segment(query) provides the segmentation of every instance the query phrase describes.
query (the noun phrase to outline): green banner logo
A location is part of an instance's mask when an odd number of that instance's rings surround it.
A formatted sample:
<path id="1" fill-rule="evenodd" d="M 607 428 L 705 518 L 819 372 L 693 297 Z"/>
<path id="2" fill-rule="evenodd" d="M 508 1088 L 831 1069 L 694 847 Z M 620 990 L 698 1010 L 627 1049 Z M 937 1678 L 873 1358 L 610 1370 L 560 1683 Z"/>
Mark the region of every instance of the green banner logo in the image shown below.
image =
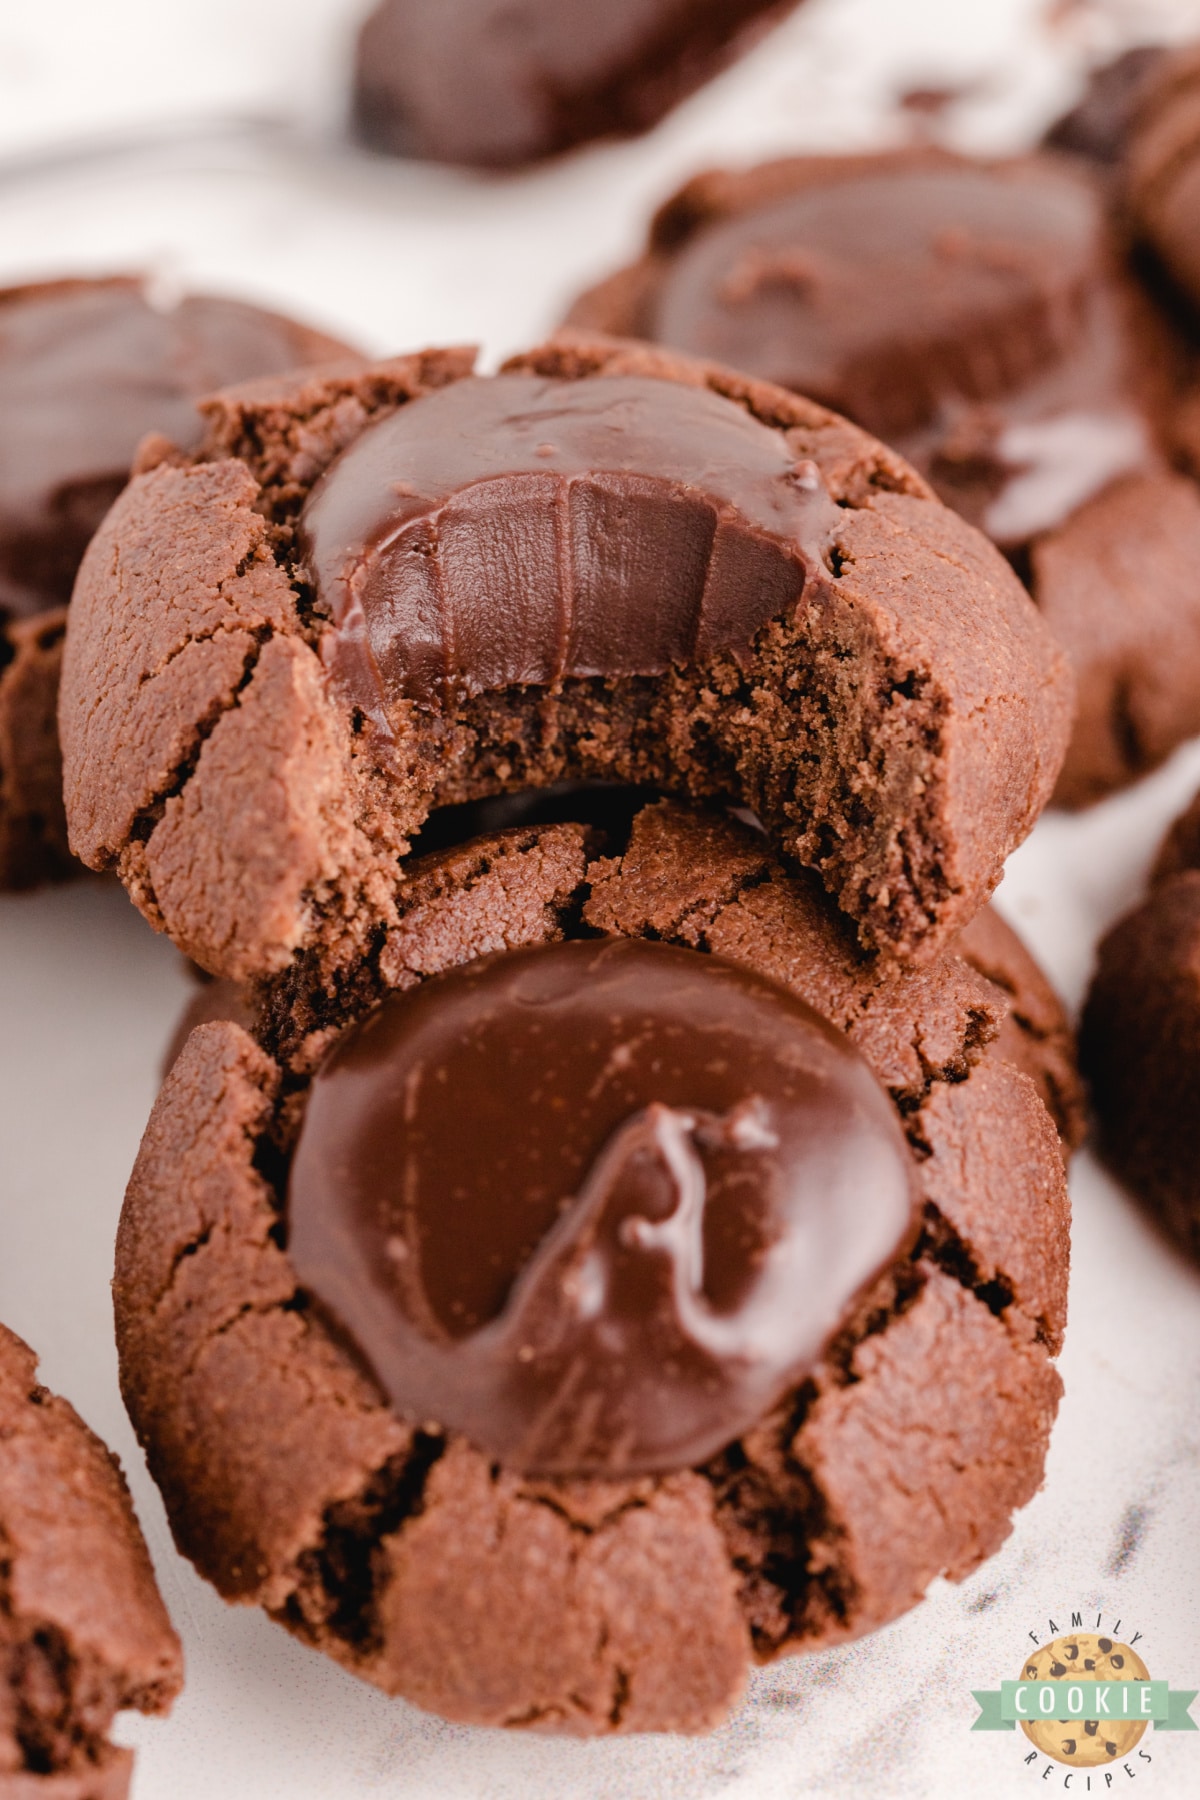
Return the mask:
<path id="1" fill-rule="evenodd" d="M 1150 1680 L 1058 1679 L 1004 1681 L 998 1690 L 972 1690 L 981 1711 L 971 1727 L 973 1731 L 1015 1730 L 1017 1724 L 1035 1725 L 1048 1722 L 1099 1721 L 1110 1723 L 1152 1723 L 1160 1730 L 1196 1731 L 1199 1727 L 1188 1711 L 1200 1690 L 1171 1690 L 1166 1681 Z"/>

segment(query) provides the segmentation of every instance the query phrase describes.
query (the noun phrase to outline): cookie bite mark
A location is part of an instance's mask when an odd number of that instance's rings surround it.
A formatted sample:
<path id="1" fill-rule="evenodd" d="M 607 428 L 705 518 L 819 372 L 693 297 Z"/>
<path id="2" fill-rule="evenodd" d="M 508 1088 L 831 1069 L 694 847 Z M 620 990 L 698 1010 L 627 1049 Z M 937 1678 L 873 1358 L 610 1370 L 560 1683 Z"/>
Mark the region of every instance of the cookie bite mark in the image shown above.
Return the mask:
<path id="1" fill-rule="evenodd" d="M 73 1800 L 125 1800 L 134 1756 L 108 1741 L 115 1713 L 130 1707 L 151 1714 L 167 1712 L 183 1681 L 180 1647 L 162 1604 L 119 1465 L 68 1404 L 37 1384 L 35 1356 L 18 1338 L 0 1326 L 0 1609 L 0 1791 L 15 1795 L 51 1793 Z"/>
<path id="2" fill-rule="evenodd" d="M 592 864 L 582 921 L 591 929 L 683 943 L 753 969 L 785 987 L 848 1035 L 907 1114 L 922 1104 L 933 1082 L 963 1080 L 999 1030 L 1004 1010 L 993 987 L 951 954 L 922 970 L 898 971 L 869 958 L 857 947 L 849 927 L 832 912 L 813 877 L 786 873 L 760 835 L 737 822 L 663 802 L 639 812 L 623 853 Z"/>
<path id="3" fill-rule="evenodd" d="M 721 418 L 732 437 L 769 448 L 768 526 L 749 525 L 706 489 L 680 491 L 678 516 L 729 537 L 714 566 L 712 593 L 688 584 L 683 551 L 672 557 L 672 606 L 658 609 L 646 674 L 572 674 L 555 556 L 532 669 L 512 663 L 513 642 L 481 647 L 498 614 L 476 609 L 471 658 L 447 645 L 460 606 L 433 608 L 434 686 L 417 698 L 376 683 L 375 661 L 397 647 L 382 582 L 378 644 L 363 637 L 349 603 L 344 556 L 314 583 L 296 531 L 302 500 L 341 451 L 351 458 L 378 433 L 410 432 L 402 408 L 449 406 L 452 395 L 428 395 L 465 374 L 454 353 L 431 353 L 342 378 L 264 387 L 212 403 L 208 447 L 184 466 L 150 470 L 118 504 L 87 561 L 68 669 L 67 809 L 83 855 L 98 866 L 117 864 L 143 909 L 214 973 L 268 973 L 309 948 L 333 960 L 348 942 L 364 949 L 368 925 L 388 926 L 407 851 L 432 808 L 574 779 L 614 781 L 750 804 L 787 855 L 814 867 L 871 949 L 889 956 L 924 960 L 974 911 L 1046 799 L 1062 749 L 1069 700 L 1065 671 L 1010 570 L 880 446 L 796 396 L 651 350 L 567 336 L 520 360 L 498 381 L 471 383 L 467 397 L 534 377 L 568 414 L 602 412 L 604 390 L 652 387 L 669 422 Z M 270 630 L 294 649 L 301 732 L 333 742 L 324 815 L 289 875 L 268 856 L 262 905 L 254 867 L 243 864 L 241 894 L 227 886 L 210 925 L 203 900 L 174 885 L 165 905 L 154 866 L 201 888 L 222 807 L 232 836 L 246 788 L 235 781 L 222 801 L 220 739 L 254 744 L 254 678 L 202 747 L 196 766 L 213 765 L 202 808 L 188 803 L 190 758 L 215 706 L 226 711 L 240 672 L 199 680 L 197 698 L 156 725 L 154 691 L 136 699 L 118 673 L 110 642 L 129 637 L 129 665 L 155 672 L 146 648 L 169 553 L 156 517 L 205 542 L 197 566 L 234 535 L 202 481 L 183 492 L 170 484 L 201 473 L 218 482 L 250 481 L 237 528 L 264 527 L 287 617 Z M 631 558 L 596 587 L 592 623 L 603 639 L 604 604 L 643 591 L 655 544 L 639 494 L 628 519 L 608 533 Z M 745 552 L 787 577 L 785 609 L 762 623 L 763 595 L 736 564 Z M 106 797 L 88 753 L 116 738 L 130 746 L 127 765 Z M 208 669 L 209 595 L 180 567 L 181 616 L 194 610 Z M 312 797 L 292 792 L 303 756 L 274 783 L 283 811 L 303 816 Z M 338 668 L 351 641 L 370 697 L 350 691 Z M 581 667 L 625 666 L 626 644 L 593 659 L 580 639 Z M 705 425 L 695 455 L 721 460 L 721 434 Z M 820 482 L 797 487 L 782 473 L 812 463 Z M 425 630 L 409 599 L 408 649 Z M 276 755 L 264 710 L 263 766 Z M 224 608 L 229 628 L 240 627 L 237 595 Z M 819 549 L 832 501 L 832 542 Z M 319 658 L 320 682 L 298 672 Z M 462 603 L 481 591 L 463 576 Z"/>

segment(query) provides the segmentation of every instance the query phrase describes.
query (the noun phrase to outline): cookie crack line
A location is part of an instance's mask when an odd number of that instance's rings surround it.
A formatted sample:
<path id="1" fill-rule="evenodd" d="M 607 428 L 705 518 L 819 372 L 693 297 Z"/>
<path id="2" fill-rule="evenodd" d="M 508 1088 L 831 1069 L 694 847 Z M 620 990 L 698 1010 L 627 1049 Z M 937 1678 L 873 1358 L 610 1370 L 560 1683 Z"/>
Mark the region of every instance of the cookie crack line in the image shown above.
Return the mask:
<path id="1" fill-rule="evenodd" d="M 265 647 L 275 635 L 275 627 L 263 625 L 246 632 L 254 640 L 245 657 L 241 676 L 232 690 L 215 701 L 195 725 L 191 744 L 164 784 L 135 814 L 129 832 L 130 844 L 144 844 L 149 840 L 171 801 L 180 797 L 196 771 L 204 746 L 222 719 L 240 706 L 243 696 L 250 685 Z M 148 870 L 143 877 L 150 904 L 157 907 Z M 122 859 L 122 851 L 111 852 L 110 866 Z"/>

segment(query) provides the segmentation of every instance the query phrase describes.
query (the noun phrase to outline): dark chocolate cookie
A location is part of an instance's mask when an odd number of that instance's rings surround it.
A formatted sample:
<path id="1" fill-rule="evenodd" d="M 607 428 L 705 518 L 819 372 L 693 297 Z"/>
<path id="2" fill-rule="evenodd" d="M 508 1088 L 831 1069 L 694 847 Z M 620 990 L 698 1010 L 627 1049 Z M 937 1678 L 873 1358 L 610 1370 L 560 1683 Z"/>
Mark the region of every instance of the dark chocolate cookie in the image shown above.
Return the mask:
<path id="1" fill-rule="evenodd" d="M 355 76 L 355 126 L 365 143 L 393 154 L 489 167 L 527 164 L 595 138 L 636 135 L 653 127 L 668 111 L 723 68 L 773 23 L 794 9 L 799 0 L 606 0 L 599 6 L 589 0 L 383 0 L 360 33 Z"/>
<path id="2" fill-rule="evenodd" d="M 257 1040 L 234 1023 L 207 1023 L 194 1032 L 161 1092 L 130 1184 L 119 1235 L 115 1288 L 123 1389 L 182 1550 L 226 1597 L 257 1601 L 288 1628 L 385 1689 L 457 1719 L 586 1733 L 710 1727 L 738 1695 L 748 1663 L 857 1636 L 911 1607 L 938 1573 L 960 1578 L 995 1549 L 1038 1484 L 1056 1404 L 1067 1264 L 1067 1201 L 1058 1138 L 1030 1080 L 985 1052 L 1004 1010 L 992 985 L 952 955 L 903 974 L 864 957 L 810 875 L 786 876 L 760 833 L 663 803 L 638 813 L 626 844 L 600 842 L 594 826 L 535 823 L 420 858 L 372 960 L 331 988 L 313 956 L 259 992 Z M 786 1343 L 770 1301 L 771 1272 L 798 1244 L 804 1232 L 811 1275 L 790 1278 Z M 851 1162 L 875 1158 L 859 1243 L 847 1202 L 828 1204 Z M 785 1222 L 761 1261 L 756 1209 L 770 1189 Z M 665 1444 L 662 1400 L 668 1390 L 686 1407 L 687 1443 Z M 410 1157 L 373 1165 L 399 1105 Z M 771 1371 L 755 1398 L 741 1356 L 752 1339 Z M 508 1198 L 464 1229 L 459 1219 L 499 1182 Z M 803 1087 L 813 1057 L 830 1071 L 826 1101 Z M 607 1385 L 614 1344 L 630 1370 L 630 1390 Z"/>
<path id="3" fill-rule="evenodd" d="M 1147 772 L 1200 725 L 1200 493 L 1167 467 L 1181 432 L 1175 395 L 1192 353 L 1129 265 L 1104 186 L 1075 161 L 1043 155 L 995 165 L 923 150 L 857 157 L 792 159 L 745 172 L 702 174 L 659 210 L 643 260 L 581 298 L 570 315 L 576 324 L 668 342 L 811 394 L 887 440 L 926 475 L 943 500 L 983 529 L 1014 559 L 1075 671 L 1080 713 L 1055 797 L 1065 805 L 1083 805 Z"/>
<path id="4" fill-rule="evenodd" d="M 204 392 L 255 376 L 352 355 L 346 347 L 291 320 L 232 300 L 193 296 L 168 307 L 155 304 L 144 284 L 129 277 L 106 280 L 66 280 L 0 290 L 0 887 L 21 886 L 69 872 L 55 716 L 66 603 L 86 544 L 126 481 L 138 443 L 152 431 L 191 447 L 202 428 L 194 403 Z"/>
<path id="5" fill-rule="evenodd" d="M 1112 169 L 1123 163 L 1143 95 L 1150 79 L 1168 52 L 1160 45 L 1141 45 L 1129 49 L 1089 72 L 1083 93 L 1077 103 L 1048 129 L 1043 142 L 1048 148 L 1070 152 Z"/>
<path id="6" fill-rule="evenodd" d="M 929 957 L 977 910 L 1051 791 L 1069 724 L 1069 677 L 1042 621 L 1001 557 L 876 442 L 804 399 L 650 348 L 565 335 L 489 379 L 471 378 L 469 353 L 434 351 L 343 376 L 252 387 L 206 403 L 210 434 L 202 451 L 146 469 L 119 500 L 87 555 L 72 610 L 61 713 L 72 846 L 92 867 L 117 869 L 142 910 L 204 968 L 239 979 L 282 968 L 298 951 L 353 963 L 393 916 L 409 844 L 433 806 L 573 778 L 632 782 L 751 805 L 789 856 L 814 867 L 871 946 L 902 959 Z"/>
<path id="7" fill-rule="evenodd" d="M 1160 58 L 1140 87 L 1128 147 L 1126 176 L 1127 198 L 1136 226 L 1200 318 L 1200 45 L 1193 44 Z"/>
<path id="8" fill-rule="evenodd" d="M 7 1800 L 125 1800 L 134 1756 L 108 1741 L 113 1717 L 124 1708 L 165 1713 L 182 1684 L 181 1648 L 166 1615 L 119 1465 L 68 1404 L 37 1384 L 35 1356 L 20 1339 L 0 1325 L 0 1793 Z"/>
<path id="9" fill-rule="evenodd" d="M 1193 1259 L 1200 1261 L 1200 795 L 1172 827 L 1162 848 L 1149 897 L 1114 927 L 1100 945 L 1097 966 L 1080 1024 L 1080 1061 L 1091 1088 L 1100 1151 L 1120 1179 Z"/>

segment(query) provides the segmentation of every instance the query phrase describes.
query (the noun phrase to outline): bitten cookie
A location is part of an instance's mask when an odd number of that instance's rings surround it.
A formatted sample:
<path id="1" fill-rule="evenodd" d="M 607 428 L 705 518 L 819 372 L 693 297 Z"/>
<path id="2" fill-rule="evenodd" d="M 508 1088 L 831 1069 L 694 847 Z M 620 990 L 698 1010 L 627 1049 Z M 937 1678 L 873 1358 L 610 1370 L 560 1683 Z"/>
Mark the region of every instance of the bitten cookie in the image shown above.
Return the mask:
<path id="1" fill-rule="evenodd" d="M 1097 966 L 1080 1024 L 1080 1062 L 1091 1089 L 1100 1151 L 1119 1178 L 1193 1258 L 1200 1260 L 1200 798 L 1175 823 L 1163 844 L 1150 896 L 1111 930 L 1099 947 Z"/>
<path id="2" fill-rule="evenodd" d="M 1030 1080 L 984 1053 L 1001 1020 L 996 989 L 953 956 L 902 974 L 862 955 L 810 876 L 786 876 L 757 832 L 664 804 L 640 812 L 624 845 L 579 824 L 529 825 L 422 858 L 402 891 L 402 911 L 354 979 L 327 986 L 314 956 L 261 992 L 257 1040 L 230 1022 L 195 1030 L 161 1092 L 131 1180 L 119 1233 L 115 1294 L 123 1390 L 183 1551 L 226 1597 L 251 1602 L 370 1681 L 455 1719 L 584 1733 L 709 1728 L 737 1698 L 748 1664 L 860 1635 L 915 1604 L 936 1574 L 960 1578 L 995 1549 L 1038 1484 L 1056 1401 L 1068 1255 L 1067 1199 L 1058 1138 Z"/>
<path id="3" fill-rule="evenodd" d="M 207 970 L 245 980 L 315 949 L 330 964 L 357 959 L 392 918 L 408 845 L 433 806 L 573 778 L 625 781 L 750 804 L 789 856 L 814 868 L 869 945 L 893 957 L 928 958 L 978 909 L 1050 794 L 1068 730 L 1070 679 L 1042 621 L 1003 560 L 886 450 L 841 420 L 784 391 L 644 347 L 566 335 L 481 380 L 465 352 L 435 351 L 347 374 L 245 389 L 206 403 L 210 433 L 201 452 L 145 470 L 117 503 L 86 557 L 72 609 L 61 714 L 72 847 L 94 868 L 116 868 L 143 912 Z"/>
<path id="4" fill-rule="evenodd" d="M 1074 669 L 1080 709 L 1055 798 L 1070 807 L 1088 803 L 1146 773 L 1200 724 L 1200 489 L 1167 466 L 1177 449 L 1176 395 L 1192 352 L 1130 267 L 1104 184 L 1076 161 L 1046 155 L 990 164 L 923 150 L 860 156 L 791 159 L 742 172 L 701 174 L 659 209 L 643 259 L 580 298 L 570 315 L 574 324 L 668 343 L 810 394 L 887 440 L 926 476 L 943 499 L 986 532 L 1013 558 Z"/>
<path id="5" fill-rule="evenodd" d="M 587 0 L 383 0 L 362 28 L 358 44 L 354 104 L 356 132 L 369 146 L 394 154 L 488 167 L 527 164 L 596 138 L 634 135 L 649 130 L 673 107 L 728 64 L 771 24 L 793 10 L 799 0 L 606 0 L 600 7 Z"/>
<path id="6" fill-rule="evenodd" d="M 105 280 L 65 280 L 0 290 L 0 887 L 17 887 L 69 872 L 55 713 L 66 607 L 83 549 L 126 481 L 137 445 L 151 431 L 192 446 L 201 428 L 194 401 L 207 391 L 255 376 L 352 355 L 344 346 L 284 317 L 227 299 L 194 296 L 165 307 L 154 302 L 146 285 L 130 277 Z"/>
<path id="7" fill-rule="evenodd" d="M 114 1715 L 125 1707 L 158 1714 L 167 1710 L 183 1682 L 180 1646 L 163 1607 L 119 1465 L 68 1404 L 37 1384 L 35 1356 L 20 1339 L 0 1325 L 0 1711 L 0 1800 L 124 1800 L 134 1757 L 107 1740 Z"/>

